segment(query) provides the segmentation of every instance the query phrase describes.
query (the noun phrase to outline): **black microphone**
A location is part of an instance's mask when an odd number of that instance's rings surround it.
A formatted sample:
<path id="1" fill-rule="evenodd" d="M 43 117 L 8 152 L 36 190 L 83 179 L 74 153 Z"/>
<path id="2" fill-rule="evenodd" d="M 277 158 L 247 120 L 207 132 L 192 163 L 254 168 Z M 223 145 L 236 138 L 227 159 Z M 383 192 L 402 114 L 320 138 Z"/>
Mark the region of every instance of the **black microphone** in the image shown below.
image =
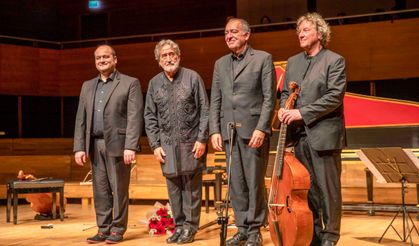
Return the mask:
<path id="1" fill-rule="evenodd" d="M 242 126 L 241 123 L 232 122 L 228 122 L 228 128 L 240 128 Z"/>

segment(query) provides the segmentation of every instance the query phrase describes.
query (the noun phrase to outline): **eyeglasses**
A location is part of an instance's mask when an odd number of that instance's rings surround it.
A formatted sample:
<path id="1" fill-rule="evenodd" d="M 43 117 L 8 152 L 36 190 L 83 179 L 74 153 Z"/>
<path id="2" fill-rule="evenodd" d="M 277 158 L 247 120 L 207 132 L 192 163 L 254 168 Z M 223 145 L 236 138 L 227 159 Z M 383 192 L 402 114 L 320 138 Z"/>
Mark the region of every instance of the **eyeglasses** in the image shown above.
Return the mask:
<path id="1" fill-rule="evenodd" d="M 169 53 L 164 53 L 160 55 L 160 59 L 161 59 L 165 60 L 164 59 L 172 58 L 176 56 L 176 53 L 174 52 L 167 52 Z"/>

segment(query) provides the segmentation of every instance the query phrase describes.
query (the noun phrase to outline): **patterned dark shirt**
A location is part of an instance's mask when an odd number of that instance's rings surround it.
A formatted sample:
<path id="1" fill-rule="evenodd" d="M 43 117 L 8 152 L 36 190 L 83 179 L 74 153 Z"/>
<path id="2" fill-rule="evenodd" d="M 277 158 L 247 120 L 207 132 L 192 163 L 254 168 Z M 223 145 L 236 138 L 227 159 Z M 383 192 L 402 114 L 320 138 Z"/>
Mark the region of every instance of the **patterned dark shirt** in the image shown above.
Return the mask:
<path id="1" fill-rule="evenodd" d="M 192 70 L 180 67 L 173 80 L 171 82 L 162 71 L 150 81 L 146 100 L 145 115 L 146 131 L 150 142 L 150 146 L 154 149 L 161 146 L 161 144 L 170 145 L 174 143 L 193 143 L 196 141 L 206 143 L 208 139 L 208 125 L 209 103 L 203 82 L 200 76 Z"/>
<path id="2" fill-rule="evenodd" d="M 165 163 L 161 165 L 163 174 L 167 177 L 173 177 L 181 175 L 187 175 L 195 173 L 205 168 L 205 155 L 198 159 L 194 158 L 193 149 L 195 142 L 207 143 L 208 139 L 208 134 L 209 102 L 202 79 L 197 73 L 192 70 L 185 68 L 180 68 L 171 82 L 162 71 L 150 81 L 147 94 L 144 114 L 145 122 L 145 128 L 152 150 L 162 146 L 165 153 Z"/>

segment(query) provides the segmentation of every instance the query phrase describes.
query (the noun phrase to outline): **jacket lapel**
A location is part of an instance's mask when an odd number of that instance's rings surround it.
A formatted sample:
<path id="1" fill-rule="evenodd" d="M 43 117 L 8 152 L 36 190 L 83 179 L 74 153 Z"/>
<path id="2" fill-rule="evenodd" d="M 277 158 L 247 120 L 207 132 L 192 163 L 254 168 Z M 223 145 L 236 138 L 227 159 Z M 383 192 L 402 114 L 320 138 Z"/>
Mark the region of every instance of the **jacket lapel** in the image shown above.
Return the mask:
<path id="1" fill-rule="evenodd" d="M 86 114 L 87 120 L 87 129 L 89 136 L 90 134 L 90 132 L 93 118 L 94 102 L 95 95 L 96 89 L 98 82 L 98 78 L 94 78 L 90 86 L 87 91 L 88 91 L 85 96 L 89 98 L 86 98 L 86 110 L 87 116 Z"/>
<path id="2" fill-rule="evenodd" d="M 234 78 L 235 81 L 237 78 L 242 72 L 250 62 L 252 59 L 253 54 L 254 56 L 254 52 L 253 49 L 249 46 L 251 45 L 249 45 L 246 56 L 244 57 L 243 66 L 240 67 L 240 69 Z"/>
<path id="3" fill-rule="evenodd" d="M 117 86 L 120 82 L 120 75 L 118 71 L 116 71 L 116 73 L 114 81 L 112 82 L 112 86 L 109 91 L 108 95 L 106 96 L 104 104 L 105 106 L 105 108 L 108 102 L 110 97 Z"/>
<path id="4" fill-rule="evenodd" d="M 221 75 L 223 78 L 224 76 L 223 81 L 229 82 L 228 83 L 231 87 L 233 84 L 233 80 L 232 63 L 232 59 L 230 55 L 226 56 L 226 57 L 223 62 L 224 64 L 222 65 L 223 71 L 221 74 Z"/>
<path id="5" fill-rule="evenodd" d="M 94 104 L 95 95 L 98 82 L 98 78 L 94 79 L 94 80 L 90 89 L 90 97 L 88 98 L 87 109 L 86 111 L 89 112 L 88 117 L 92 117 L 93 110 Z"/>

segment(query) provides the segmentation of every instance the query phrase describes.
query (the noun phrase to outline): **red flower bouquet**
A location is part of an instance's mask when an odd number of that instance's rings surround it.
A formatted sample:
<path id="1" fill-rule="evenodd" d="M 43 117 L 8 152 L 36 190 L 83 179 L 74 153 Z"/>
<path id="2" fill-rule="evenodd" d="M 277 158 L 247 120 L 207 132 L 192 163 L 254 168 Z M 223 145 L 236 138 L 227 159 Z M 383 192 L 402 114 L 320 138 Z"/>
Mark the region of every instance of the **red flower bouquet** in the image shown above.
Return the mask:
<path id="1" fill-rule="evenodd" d="M 172 234 L 175 230 L 174 221 L 172 217 L 172 214 L 170 206 L 171 205 L 167 203 L 164 207 L 161 203 L 156 202 L 152 211 L 149 211 L 147 214 L 149 233 L 151 236 L 156 235 Z"/>

